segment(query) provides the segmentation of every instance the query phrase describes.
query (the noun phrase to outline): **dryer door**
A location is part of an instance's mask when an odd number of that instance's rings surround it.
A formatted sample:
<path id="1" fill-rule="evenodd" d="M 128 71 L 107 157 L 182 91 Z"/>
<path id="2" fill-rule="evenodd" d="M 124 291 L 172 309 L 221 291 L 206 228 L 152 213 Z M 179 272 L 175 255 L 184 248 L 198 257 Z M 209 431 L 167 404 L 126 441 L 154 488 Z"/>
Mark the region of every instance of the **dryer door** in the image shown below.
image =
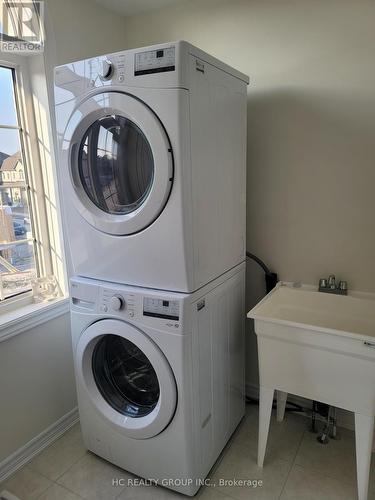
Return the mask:
<path id="1" fill-rule="evenodd" d="M 76 356 L 76 370 L 79 381 L 87 392 L 93 404 L 101 414 L 124 433 L 134 438 L 143 439 L 157 435 L 168 425 L 174 415 L 177 399 L 176 383 L 171 369 L 167 360 L 156 344 L 140 330 L 120 320 L 104 319 L 93 324 L 86 329 L 78 342 Z"/>
<path id="2" fill-rule="evenodd" d="M 161 213 L 167 201 L 173 181 L 173 162 L 171 145 L 162 124 L 154 112 L 145 104 L 135 97 L 128 94 L 116 92 L 105 92 L 93 96 L 81 103 L 71 116 L 62 141 L 62 147 L 67 149 L 68 164 L 61 167 L 68 169 L 67 175 L 70 179 L 69 194 L 79 213 L 93 226 L 100 231 L 115 235 L 128 235 L 141 231 L 153 222 Z"/>

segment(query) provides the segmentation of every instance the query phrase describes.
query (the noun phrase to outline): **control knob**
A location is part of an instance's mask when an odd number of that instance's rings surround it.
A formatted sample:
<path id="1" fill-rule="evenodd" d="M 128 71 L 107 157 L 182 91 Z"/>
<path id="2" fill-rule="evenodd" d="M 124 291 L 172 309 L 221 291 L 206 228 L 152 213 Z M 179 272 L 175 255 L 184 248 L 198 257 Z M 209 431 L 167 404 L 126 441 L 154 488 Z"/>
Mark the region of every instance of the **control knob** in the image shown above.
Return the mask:
<path id="1" fill-rule="evenodd" d="M 101 69 L 99 70 L 99 74 L 100 78 L 105 80 L 110 78 L 113 72 L 113 67 L 112 63 L 108 60 L 103 60 L 101 63 Z"/>
<path id="2" fill-rule="evenodd" d="M 125 301 L 123 297 L 118 295 L 114 295 L 116 296 L 112 296 L 110 300 L 110 306 L 112 310 L 117 311 L 123 308 L 125 304 Z"/>

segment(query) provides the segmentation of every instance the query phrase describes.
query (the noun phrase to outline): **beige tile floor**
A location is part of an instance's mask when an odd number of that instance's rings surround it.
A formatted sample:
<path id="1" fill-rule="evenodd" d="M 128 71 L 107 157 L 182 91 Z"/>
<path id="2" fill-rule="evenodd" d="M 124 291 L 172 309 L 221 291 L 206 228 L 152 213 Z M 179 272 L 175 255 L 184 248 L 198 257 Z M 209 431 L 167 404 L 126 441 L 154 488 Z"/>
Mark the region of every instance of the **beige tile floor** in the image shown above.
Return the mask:
<path id="1" fill-rule="evenodd" d="M 210 473 L 211 482 L 214 486 L 202 488 L 196 497 L 200 500 L 243 500 L 247 499 L 264 500 L 356 500 L 355 450 L 354 433 L 341 429 L 341 441 L 332 441 L 326 446 L 317 443 L 316 436 L 307 430 L 308 420 L 296 414 L 287 414 L 285 422 L 277 423 L 273 414 L 265 465 L 263 469 L 259 469 L 256 464 L 257 438 L 257 407 L 249 405 L 242 423 Z M 35 458 L 26 466 L 0 485 L 0 492 L 6 489 L 21 500 L 168 500 L 187 498 L 160 487 L 146 487 L 112 486 L 112 478 L 122 478 L 126 480 L 132 476 L 85 450 L 78 424 Z M 255 488 L 222 484 L 224 480 L 230 481 L 234 479 L 262 480 L 262 485 Z M 375 456 L 371 474 L 369 500 L 375 500 Z"/>

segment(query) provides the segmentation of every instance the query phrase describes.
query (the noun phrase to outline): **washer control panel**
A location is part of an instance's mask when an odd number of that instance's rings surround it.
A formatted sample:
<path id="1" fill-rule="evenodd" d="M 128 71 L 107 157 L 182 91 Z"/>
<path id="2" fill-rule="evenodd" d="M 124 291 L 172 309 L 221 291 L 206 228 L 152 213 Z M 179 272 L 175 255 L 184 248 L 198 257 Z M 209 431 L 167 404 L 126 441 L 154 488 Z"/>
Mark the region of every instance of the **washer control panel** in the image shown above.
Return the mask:
<path id="1" fill-rule="evenodd" d="M 100 311 L 103 312 L 108 313 L 120 311 L 124 311 L 130 317 L 134 317 L 135 301 L 134 294 L 125 293 L 127 294 L 116 293 L 113 289 L 104 288 L 102 291 L 100 305 Z"/>
<path id="2" fill-rule="evenodd" d="M 175 300 L 170 300 L 162 299 L 151 297 L 143 297 L 143 315 L 146 316 L 179 321 L 179 302 Z"/>
<path id="3" fill-rule="evenodd" d="M 71 303 L 72 311 L 79 313 L 91 313 L 100 317 L 113 317 L 125 320 L 140 326 L 164 330 L 173 333 L 179 333 L 183 331 L 184 302 L 184 296 L 178 293 L 174 294 L 165 292 L 149 290 L 144 293 L 146 289 L 122 285 L 112 286 L 108 283 L 99 284 L 87 278 L 76 278 L 71 280 Z"/>
<path id="4" fill-rule="evenodd" d="M 134 67 L 134 75 L 136 76 L 169 71 L 175 71 L 175 47 L 171 46 L 166 48 L 140 52 L 135 54 Z"/>

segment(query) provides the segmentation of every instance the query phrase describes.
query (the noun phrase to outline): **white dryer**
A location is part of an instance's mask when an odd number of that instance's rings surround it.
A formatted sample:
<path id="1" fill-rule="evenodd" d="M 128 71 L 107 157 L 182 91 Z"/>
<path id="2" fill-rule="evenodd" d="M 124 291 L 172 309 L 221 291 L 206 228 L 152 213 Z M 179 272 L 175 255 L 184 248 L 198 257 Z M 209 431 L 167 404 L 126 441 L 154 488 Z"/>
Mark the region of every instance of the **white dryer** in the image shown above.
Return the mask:
<path id="1" fill-rule="evenodd" d="M 121 283 L 182 292 L 192 292 L 245 260 L 245 211 L 246 189 L 245 161 L 246 139 L 246 76 L 185 42 L 175 42 L 102 56 L 58 67 L 55 71 L 55 106 L 59 148 L 59 176 L 60 190 L 65 216 L 65 234 L 70 262 L 70 274 Z"/>
<path id="2" fill-rule="evenodd" d="M 110 284 L 84 278 L 74 278 L 71 282 L 72 336 L 81 427 L 87 448 L 107 460 L 130 472 L 186 494 L 194 495 L 244 414 L 244 264 L 241 264 L 192 295 L 148 290 L 130 286 Z"/>

